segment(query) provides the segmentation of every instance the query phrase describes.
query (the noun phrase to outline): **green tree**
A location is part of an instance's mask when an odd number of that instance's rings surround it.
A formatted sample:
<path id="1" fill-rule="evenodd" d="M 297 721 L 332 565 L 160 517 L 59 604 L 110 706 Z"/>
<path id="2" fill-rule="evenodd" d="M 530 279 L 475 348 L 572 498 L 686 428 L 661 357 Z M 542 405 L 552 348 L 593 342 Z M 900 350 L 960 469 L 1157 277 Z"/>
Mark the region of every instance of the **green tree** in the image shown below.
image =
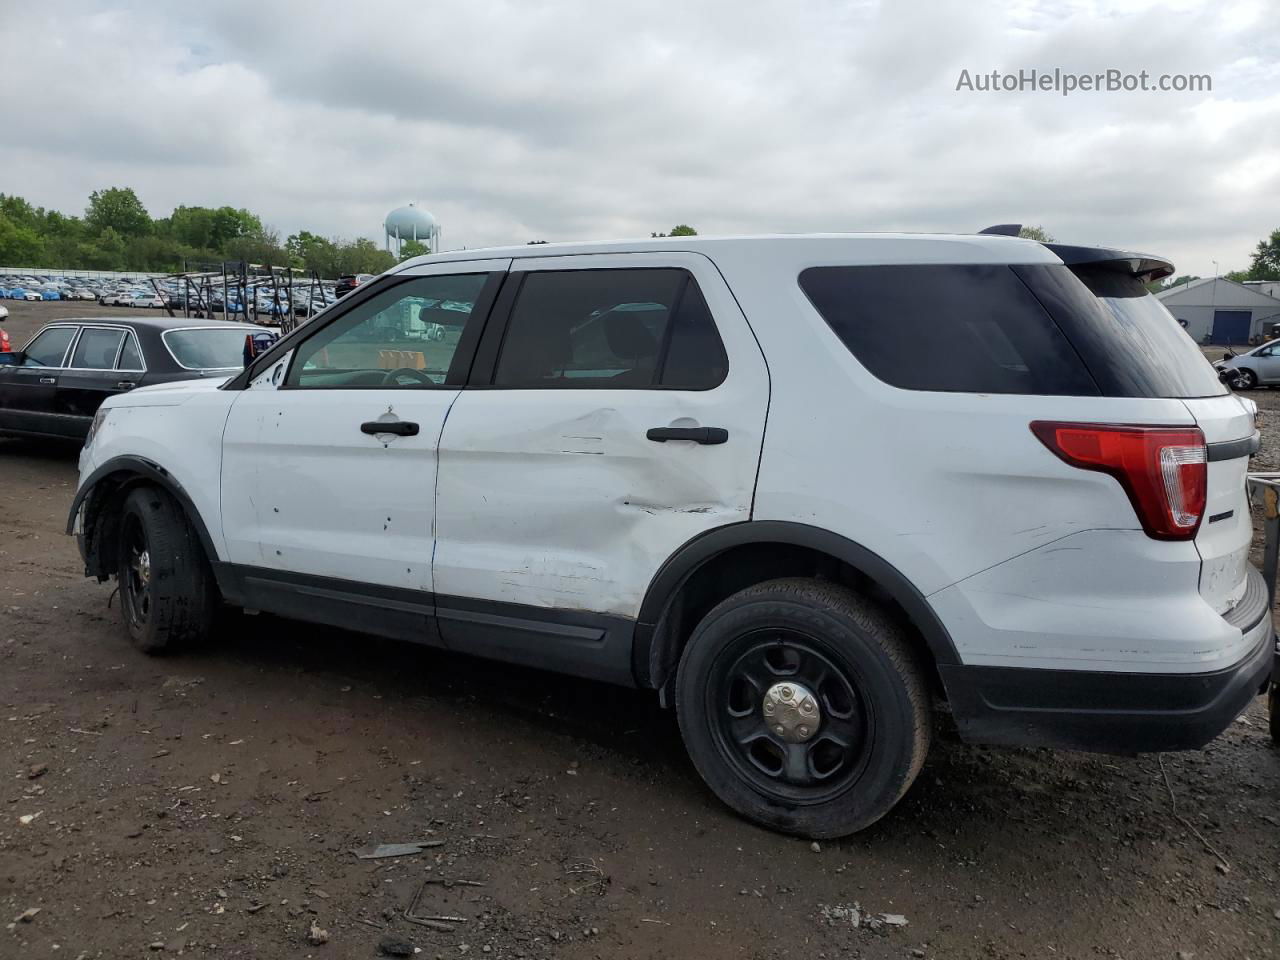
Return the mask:
<path id="1" fill-rule="evenodd" d="M 152 221 L 145 207 L 132 189 L 113 187 L 91 193 L 84 220 L 91 230 L 96 233 L 109 228 L 122 236 L 136 236 L 151 232 Z"/>
<path id="2" fill-rule="evenodd" d="M 0 212 L 0 264 L 11 266 L 41 266 L 46 258 L 45 245 L 41 236 L 33 229 L 27 226 L 16 224 L 6 213 Z"/>
<path id="3" fill-rule="evenodd" d="M 426 244 L 412 238 L 402 241 L 400 249 L 400 260 L 405 260 L 414 257 L 431 254 L 431 248 Z"/>
<path id="4" fill-rule="evenodd" d="M 693 228 L 685 224 L 679 224 L 671 229 L 670 233 L 655 232 L 651 232 L 651 237 L 658 238 L 664 237 L 697 236 L 697 231 Z"/>
<path id="5" fill-rule="evenodd" d="M 1042 226 L 1036 225 L 1031 226 L 1022 226 L 1019 231 L 1018 236 L 1022 238 L 1034 240 L 1044 243 L 1054 242 L 1054 237 L 1047 232 Z"/>
<path id="6" fill-rule="evenodd" d="M 1268 238 L 1259 241 L 1251 260 L 1251 264 L 1247 272 L 1249 280 L 1280 280 L 1280 228 L 1271 232 Z"/>

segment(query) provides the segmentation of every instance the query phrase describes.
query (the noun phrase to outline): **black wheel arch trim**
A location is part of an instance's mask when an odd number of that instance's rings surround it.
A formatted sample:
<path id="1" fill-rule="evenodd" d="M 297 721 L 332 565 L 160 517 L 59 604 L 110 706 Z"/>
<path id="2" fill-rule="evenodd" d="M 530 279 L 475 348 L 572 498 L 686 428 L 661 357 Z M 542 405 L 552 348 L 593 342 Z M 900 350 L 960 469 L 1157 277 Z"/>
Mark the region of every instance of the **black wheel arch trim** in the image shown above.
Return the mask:
<path id="1" fill-rule="evenodd" d="M 182 507 L 194 529 L 210 562 L 217 561 L 218 556 L 212 539 L 202 517 L 185 489 L 161 464 L 139 456 L 127 455 L 112 458 L 96 468 L 80 487 L 70 508 L 65 533 L 74 534 L 76 521 L 85 503 L 103 480 L 121 473 L 154 483 L 174 497 Z M 81 546 L 86 565 L 86 575 L 104 577 L 104 572 L 93 562 L 97 557 L 94 545 L 82 539 Z M 135 481 L 127 478 L 121 486 L 132 485 Z M 90 532 L 86 527 L 85 536 Z"/>
<path id="2" fill-rule="evenodd" d="M 961 661 L 950 635 L 923 594 L 901 571 L 877 554 L 850 539 L 822 528 L 791 521 L 753 520 L 713 528 L 688 541 L 669 557 L 652 579 L 644 597 L 636 623 L 632 665 L 639 686 L 663 688 L 670 677 L 673 657 L 678 657 L 679 645 L 659 637 L 659 627 L 671 604 L 692 575 L 716 557 L 733 548 L 751 544 L 777 544 L 809 548 L 840 560 L 873 581 L 901 606 L 914 627 L 919 631 L 938 665 L 959 665 Z"/>

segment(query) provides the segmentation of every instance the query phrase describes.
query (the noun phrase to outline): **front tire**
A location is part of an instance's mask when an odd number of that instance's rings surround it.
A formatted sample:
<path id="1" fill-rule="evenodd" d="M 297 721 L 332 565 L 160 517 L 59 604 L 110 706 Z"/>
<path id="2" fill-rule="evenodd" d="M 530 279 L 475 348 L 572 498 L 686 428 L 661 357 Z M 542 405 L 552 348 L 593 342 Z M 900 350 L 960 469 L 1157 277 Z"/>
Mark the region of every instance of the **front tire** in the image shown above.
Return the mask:
<path id="1" fill-rule="evenodd" d="M 932 735 L 926 675 L 903 631 L 880 607 L 845 587 L 809 579 L 781 579 L 747 588 L 721 602 L 697 626 L 682 656 L 676 680 L 676 707 L 681 731 L 694 766 L 719 798 L 743 816 L 769 828 L 813 838 L 839 837 L 866 828 L 884 816 L 905 793 L 922 767 Z"/>
<path id="2" fill-rule="evenodd" d="M 1241 368 L 1235 380 L 1238 389 L 1243 390 L 1253 390 L 1259 385 L 1258 377 L 1255 371 L 1247 368 Z"/>
<path id="3" fill-rule="evenodd" d="M 159 487 L 145 486 L 133 489 L 124 499 L 118 539 L 117 572 L 125 630 L 132 643 L 144 653 L 157 654 L 185 645 L 198 643 L 206 639 L 217 604 L 217 591 L 201 543 L 179 504 Z"/>

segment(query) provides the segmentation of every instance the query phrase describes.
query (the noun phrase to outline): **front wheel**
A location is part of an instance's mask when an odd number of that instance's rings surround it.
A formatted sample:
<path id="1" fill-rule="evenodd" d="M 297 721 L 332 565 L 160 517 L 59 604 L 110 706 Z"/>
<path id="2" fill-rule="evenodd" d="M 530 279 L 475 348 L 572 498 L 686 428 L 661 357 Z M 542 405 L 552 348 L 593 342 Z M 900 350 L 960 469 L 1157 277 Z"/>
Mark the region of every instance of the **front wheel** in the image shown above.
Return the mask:
<path id="1" fill-rule="evenodd" d="M 147 654 L 163 653 L 185 644 L 198 643 L 206 638 L 217 604 L 217 590 L 200 542 L 178 503 L 159 487 L 145 486 L 134 489 L 126 496 L 121 514 L 117 560 L 117 576 L 126 632 L 134 645 Z"/>
<path id="2" fill-rule="evenodd" d="M 1243 368 L 1238 371 L 1235 381 L 1237 388 L 1243 390 L 1254 390 L 1258 385 L 1258 375 L 1252 370 L 1247 368 Z"/>
<path id="3" fill-rule="evenodd" d="M 905 793 L 922 767 L 931 738 L 931 718 L 924 672 L 902 630 L 881 608 L 845 587 L 809 579 L 783 579 L 747 588 L 719 604 L 699 623 L 682 656 L 676 680 L 676 705 L 681 731 L 695 768 L 719 798 L 742 815 L 770 828 L 814 838 L 838 837 L 861 830 L 883 817 Z"/>

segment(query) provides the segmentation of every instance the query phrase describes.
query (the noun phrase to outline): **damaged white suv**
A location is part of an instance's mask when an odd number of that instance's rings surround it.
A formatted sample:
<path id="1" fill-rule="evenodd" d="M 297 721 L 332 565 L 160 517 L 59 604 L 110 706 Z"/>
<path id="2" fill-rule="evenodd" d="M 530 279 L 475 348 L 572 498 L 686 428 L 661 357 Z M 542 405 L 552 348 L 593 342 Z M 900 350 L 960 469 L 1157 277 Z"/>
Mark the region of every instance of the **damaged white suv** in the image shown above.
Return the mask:
<path id="1" fill-rule="evenodd" d="M 1142 281 L 1173 272 L 1166 261 L 1114 250 L 1048 245 L 1001 235 L 848 235 L 727 239 L 691 238 L 468 251 L 413 259 L 358 289 L 274 346 L 227 384 L 193 381 L 138 390 L 105 403 L 81 457 L 81 480 L 70 518 L 91 577 L 119 577 L 127 633 L 149 653 L 204 636 L 220 602 L 656 691 L 674 708 L 694 763 L 713 791 L 738 812 L 771 827 L 819 838 L 854 832 L 881 818 L 912 784 L 930 744 L 933 702 L 946 698 L 964 740 L 1127 752 L 1199 747 L 1220 732 L 1267 682 L 1275 649 L 1266 588 L 1246 559 L 1252 535 L 1244 473 L 1257 441 L 1252 405 L 1234 396 Z"/>

